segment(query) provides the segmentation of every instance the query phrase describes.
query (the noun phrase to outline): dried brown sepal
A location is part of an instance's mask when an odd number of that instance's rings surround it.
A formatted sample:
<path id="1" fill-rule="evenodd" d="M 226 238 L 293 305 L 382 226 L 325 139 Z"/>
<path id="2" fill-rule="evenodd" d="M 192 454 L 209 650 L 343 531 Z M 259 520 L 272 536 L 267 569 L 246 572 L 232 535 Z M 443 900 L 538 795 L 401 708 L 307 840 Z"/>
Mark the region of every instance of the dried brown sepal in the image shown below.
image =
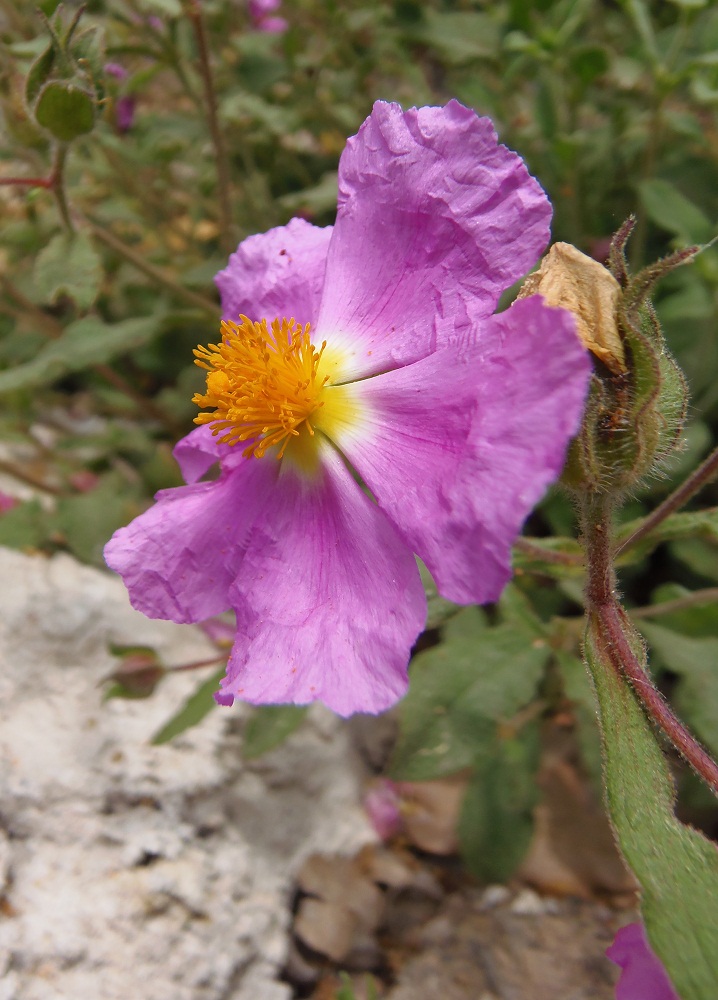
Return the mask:
<path id="1" fill-rule="evenodd" d="M 556 243 L 551 248 L 538 270 L 527 278 L 519 294 L 519 299 L 534 294 L 540 294 L 549 306 L 564 308 L 574 315 L 577 333 L 584 346 L 600 359 L 614 375 L 627 372 L 625 353 L 616 322 L 616 314 L 621 291 L 620 285 L 605 267 L 568 243 Z"/>

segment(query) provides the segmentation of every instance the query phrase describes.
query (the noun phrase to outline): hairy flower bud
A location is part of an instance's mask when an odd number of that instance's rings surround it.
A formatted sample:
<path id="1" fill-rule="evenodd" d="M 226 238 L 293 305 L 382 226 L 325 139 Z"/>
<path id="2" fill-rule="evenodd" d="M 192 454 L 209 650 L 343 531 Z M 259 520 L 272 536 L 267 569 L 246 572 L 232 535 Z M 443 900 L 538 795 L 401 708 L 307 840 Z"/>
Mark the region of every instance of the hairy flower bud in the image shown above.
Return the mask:
<path id="1" fill-rule="evenodd" d="M 554 245 L 538 271 L 527 279 L 519 296 L 540 293 L 550 305 L 567 309 L 574 314 L 578 336 L 595 357 L 594 373 L 581 431 L 572 445 L 563 478 L 564 485 L 574 489 L 620 494 L 632 488 L 674 450 L 684 422 L 687 400 L 685 379 L 667 350 L 662 332 L 648 295 L 658 279 L 692 256 L 695 251 L 684 251 L 652 265 L 633 277 L 629 276 L 623 249 L 633 227 L 632 219 L 615 236 L 611 247 L 611 271 L 566 243 Z"/>
<path id="2" fill-rule="evenodd" d="M 59 6 L 52 18 L 45 21 L 51 41 L 31 67 L 26 80 L 25 95 L 28 107 L 35 121 L 59 142 L 70 142 L 92 130 L 97 119 L 99 107 L 103 99 L 102 68 L 104 60 L 104 44 L 101 31 L 97 26 L 75 34 L 81 12 L 77 13 L 67 27 L 63 22 Z"/>

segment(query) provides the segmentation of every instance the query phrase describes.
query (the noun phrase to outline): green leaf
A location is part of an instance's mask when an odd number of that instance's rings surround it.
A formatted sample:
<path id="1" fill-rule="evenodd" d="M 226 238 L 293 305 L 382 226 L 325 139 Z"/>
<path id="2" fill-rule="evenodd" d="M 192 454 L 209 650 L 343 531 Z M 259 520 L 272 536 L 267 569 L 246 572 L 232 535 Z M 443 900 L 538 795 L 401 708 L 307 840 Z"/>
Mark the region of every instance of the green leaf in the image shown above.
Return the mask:
<path id="1" fill-rule="evenodd" d="M 572 703 L 572 712 L 578 719 L 577 736 L 583 766 L 598 789 L 600 785 L 602 770 L 602 759 L 600 737 L 596 716 L 595 695 L 585 664 L 575 655 L 559 650 L 554 654 L 562 675 L 565 695 Z"/>
<path id="2" fill-rule="evenodd" d="M 242 749 L 242 754 L 245 759 L 254 759 L 278 746 L 301 724 L 308 710 L 307 706 L 285 705 L 270 705 L 256 708 L 247 722 Z"/>
<path id="3" fill-rule="evenodd" d="M 641 621 L 639 627 L 667 669 L 681 676 L 672 698 L 678 711 L 713 754 L 718 753 L 718 638 L 694 638 L 682 635 L 664 627 Z"/>
<path id="4" fill-rule="evenodd" d="M 157 333 L 159 322 L 157 317 L 146 317 L 127 320 L 114 324 L 107 324 L 95 316 L 88 316 L 68 326 L 63 335 L 43 348 L 33 360 L 0 373 L 0 394 L 26 389 L 53 382 L 71 372 L 81 370 L 96 364 L 106 362 L 147 342 Z"/>
<path id="5" fill-rule="evenodd" d="M 135 511 L 137 488 L 133 491 L 119 472 L 111 472 L 106 474 L 95 488 L 88 492 L 58 499 L 53 526 L 62 533 L 68 548 L 80 561 L 104 567 L 103 548 L 107 540 L 115 530 L 127 523 Z"/>
<path id="6" fill-rule="evenodd" d="M 51 516 L 48 512 L 44 511 L 38 500 L 30 500 L 21 503 L 0 515 L 0 545 L 15 548 L 39 548 L 47 537 L 47 525 Z"/>
<path id="7" fill-rule="evenodd" d="M 48 80 L 52 72 L 55 61 L 55 47 L 53 43 L 50 43 L 43 53 L 41 53 L 33 63 L 28 73 L 25 89 L 25 94 L 28 105 L 32 106 L 42 87 Z"/>
<path id="8" fill-rule="evenodd" d="M 687 244 L 708 242 L 713 236 L 713 227 L 709 220 L 699 208 L 679 191 L 672 183 L 659 179 L 645 180 L 639 184 L 639 193 L 644 206 L 650 218 L 658 225 L 679 237 Z"/>
<path id="9" fill-rule="evenodd" d="M 140 0 L 138 5 L 142 10 L 170 17 L 180 17 L 182 13 L 182 6 L 180 0 Z"/>
<path id="10" fill-rule="evenodd" d="M 496 738 L 490 747 L 483 747 L 464 800 L 457 830 L 462 856 L 471 872 L 483 881 L 503 882 L 510 878 L 526 853 L 533 831 L 533 809 L 537 801 L 539 791 L 535 776 L 539 761 L 538 725 L 525 726 L 518 735 L 507 739 Z"/>
<path id="11" fill-rule="evenodd" d="M 642 887 L 642 912 L 651 945 L 663 962 L 682 1000 L 715 1000 L 718 977 L 718 852 L 713 844 L 695 830 L 680 823 L 674 813 L 675 795 L 669 768 L 653 732 L 630 686 L 620 678 L 610 663 L 596 625 L 592 622 L 586 637 L 586 654 L 597 692 L 603 737 L 607 799 L 612 823 L 623 854 Z M 642 656 L 637 636 L 631 638 L 637 655 Z"/>
<path id="12" fill-rule="evenodd" d="M 446 625 L 444 642 L 418 655 L 412 663 L 409 692 L 400 705 L 400 733 L 390 769 L 391 776 L 399 780 L 427 780 L 456 772 L 472 764 L 476 757 L 477 747 L 494 737 L 497 723 L 512 716 L 532 699 L 550 653 L 549 647 L 538 631 L 519 619 L 513 619 L 491 628 L 487 627 L 484 614 L 475 608 L 467 608 L 455 615 Z"/>
<path id="13" fill-rule="evenodd" d="M 409 32 L 411 37 L 437 50 L 448 65 L 458 65 L 469 60 L 484 58 L 494 59 L 499 50 L 500 42 L 499 29 L 494 19 L 485 13 L 466 11 L 451 11 L 443 12 L 435 11 L 426 5 L 425 10 L 425 24 Z"/>
<path id="14" fill-rule="evenodd" d="M 178 735 L 202 721 L 216 706 L 213 695 L 218 688 L 220 679 L 225 675 L 226 670 L 224 666 L 204 682 L 200 686 L 187 701 L 177 714 L 170 719 L 152 738 L 151 743 L 157 745 L 168 742 Z"/>
<path id="15" fill-rule="evenodd" d="M 83 232 L 73 234 L 58 233 L 40 253 L 35 262 L 34 283 L 41 302 L 54 303 L 62 293 L 71 298 L 82 311 L 88 309 L 97 298 L 103 273 L 101 260 L 94 248 L 90 237 Z"/>
<path id="16" fill-rule="evenodd" d="M 435 583 L 429 571 L 423 563 L 417 559 L 419 569 L 427 600 L 427 617 L 424 631 L 435 629 L 459 611 L 459 606 L 443 598 L 439 593 Z"/>
<path id="17" fill-rule="evenodd" d="M 38 124 L 46 129 L 61 142 L 70 142 L 91 131 L 95 122 L 95 95 L 77 84 L 64 81 L 55 80 L 43 85 L 34 108 L 34 115 Z"/>

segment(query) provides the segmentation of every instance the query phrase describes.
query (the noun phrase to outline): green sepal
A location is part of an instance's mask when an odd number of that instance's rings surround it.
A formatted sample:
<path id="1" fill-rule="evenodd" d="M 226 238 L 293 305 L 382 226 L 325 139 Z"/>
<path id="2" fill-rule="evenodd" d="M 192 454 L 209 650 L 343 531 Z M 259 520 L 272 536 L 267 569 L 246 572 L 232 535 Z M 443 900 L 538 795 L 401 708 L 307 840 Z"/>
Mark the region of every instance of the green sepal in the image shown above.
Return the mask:
<path id="1" fill-rule="evenodd" d="M 70 142 L 91 131 L 95 123 L 96 104 L 94 94 L 73 82 L 54 80 L 46 84 L 41 91 L 34 109 L 35 118 L 39 125 L 45 128 L 60 142 Z"/>

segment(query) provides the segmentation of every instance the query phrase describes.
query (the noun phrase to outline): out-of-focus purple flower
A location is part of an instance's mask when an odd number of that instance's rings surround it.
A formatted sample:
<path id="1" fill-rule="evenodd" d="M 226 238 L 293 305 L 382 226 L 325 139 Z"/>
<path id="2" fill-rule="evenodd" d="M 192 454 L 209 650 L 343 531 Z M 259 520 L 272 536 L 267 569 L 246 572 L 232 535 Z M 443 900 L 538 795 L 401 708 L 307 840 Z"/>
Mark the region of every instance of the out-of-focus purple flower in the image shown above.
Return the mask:
<path id="1" fill-rule="evenodd" d="M 126 94 L 116 98 L 114 105 L 114 114 L 117 130 L 122 133 L 129 131 L 133 124 L 136 105 L 136 99 L 134 95 Z M 128 70 L 120 64 L 113 62 L 107 62 L 104 67 L 105 73 L 121 81 L 127 80 L 129 74 Z"/>
<path id="2" fill-rule="evenodd" d="M 113 62 L 109 62 L 105 64 L 104 69 L 105 73 L 119 80 L 123 80 L 127 78 L 129 74 L 126 68 L 120 64 Z"/>
<path id="3" fill-rule="evenodd" d="M 270 16 L 261 19 L 257 25 L 257 30 L 261 31 L 268 34 L 280 34 L 284 32 L 288 29 L 288 22 L 285 18 L 277 16 Z"/>
<path id="4" fill-rule="evenodd" d="M 616 1000 L 680 1000 L 661 962 L 651 949 L 642 923 L 636 922 L 621 928 L 616 935 L 613 943 L 606 951 L 607 957 L 622 970 L 621 975 L 616 987 Z"/>
<path id="5" fill-rule="evenodd" d="M 0 490 L 0 514 L 3 514 L 9 511 L 18 505 L 20 501 L 15 497 Z"/>
<path id="6" fill-rule="evenodd" d="M 233 607 L 238 629 L 219 700 L 263 703 L 323 701 L 340 714 L 383 711 L 406 693 L 409 653 L 425 622 L 426 604 L 414 552 L 426 563 L 443 597 L 459 603 L 495 602 L 511 574 L 511 547 L 527 515 L 562 468 L 569 440 L 580 423 L 591 366 L 569 315 L 529 296 L 493 316 L 500 294 L 530 268 L 548 241 L 551 204 L 518 155 L 499 145 L 491 123 L 453 100 L 446 106 L 408 110 L 380 101 L 340 157 L 337 224 L 324 230 L 299 219 L 244 241 L 217 278 L 223 306 L 222 342 L 195 352 L 207 373 L 206 393 L 196 395 L 200 424 L 173 451 L 188 485 L 158 493 L 156 505 L 116 533 L 106 548 L 107 563 L 124 577 L 134 606 L 150 616 L 194 623 Z M 199 480 L 218 461 L 221 475 L 210 483 Z"/>
<path id="7" fill-rule="evenodd" d="M 401 828 L 402 822 L 400 807 L 400 799 L 397 788 L 393 782 L 387 779 L 380 779 L 380 781 L 373 785 L 366 794 L 364 798 L 364 808 L 378 836 L 383 840 L 388 840 L 397 834 Z"/>
<path id="8" fill-rule="evenodd" d="M 288 24 L 285 18 L 271 15 L 281 7 L 281 0 L 249 0 L 248 10 L 256 30 L 268 33 L 281 33 L 287 30 Z"/>
<path id="9" fill-rule="evenodd" d="M 133 124 L 136 105 L 136 97 L 127 95 L 118 99 L 115 106 L 115 114 L 117 129 L 123 133 L 129 131 Z"/>

